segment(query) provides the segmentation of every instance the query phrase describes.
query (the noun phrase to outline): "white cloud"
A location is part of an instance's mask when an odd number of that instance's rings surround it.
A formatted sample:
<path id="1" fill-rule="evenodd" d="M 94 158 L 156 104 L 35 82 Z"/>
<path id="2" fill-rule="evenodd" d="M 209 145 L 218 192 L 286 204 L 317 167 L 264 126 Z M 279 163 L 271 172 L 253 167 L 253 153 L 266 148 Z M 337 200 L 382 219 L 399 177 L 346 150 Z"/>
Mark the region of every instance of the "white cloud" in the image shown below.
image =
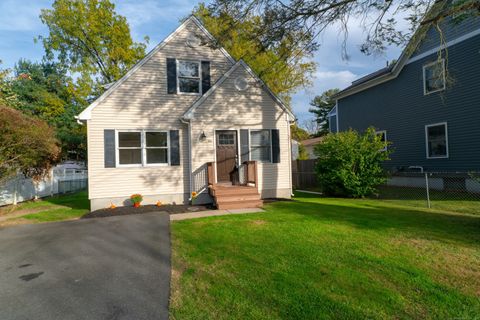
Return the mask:
<path id="1" fill-rule="evenodd" d="M 359 76 L 348 70 L 343 70 L 341 71 L 317 71 L 315 78 L 316 78 L 315 83 L 315 91 L 320 91 L 322 92 L 331 88 L 338 88 L 342 89 L 349 85 L 354 80 Z"/>

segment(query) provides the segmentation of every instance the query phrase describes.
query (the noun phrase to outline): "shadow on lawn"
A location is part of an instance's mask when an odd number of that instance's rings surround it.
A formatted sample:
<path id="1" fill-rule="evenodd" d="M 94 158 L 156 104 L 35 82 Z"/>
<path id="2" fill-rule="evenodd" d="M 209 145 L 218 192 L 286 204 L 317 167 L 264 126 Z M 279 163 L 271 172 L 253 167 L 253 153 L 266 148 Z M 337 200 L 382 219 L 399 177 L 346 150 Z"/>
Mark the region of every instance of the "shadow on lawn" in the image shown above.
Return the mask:
<path id="1" fill-rule="evenodd" d="M 271 204 L 275 211 L 289 213 L 293 212 L 307 218 L 328 221 L 336 221 L 353 226 L 357 228 L 391 230 L 392 233 L 407 233 L 416 237 L 443 241 L 447 240 L 479 245 L 480 241 L 480 217 L 449 214 L 432 211 L 410 209 L 381 203 L 375 204 L 372 200 L 334 199 L 330 198 L 321 203 L 308 199 L 312 198 L 319 198 L 311 195 L 305 196 L 300 197 L 296 201 Z"/>
<path id="2" fill-rule="evenodd" d="M 87 191 L 83 191 L 64 195 L 59 195 L 46 198 L 43 199 L 44 202 L 54 205 L 67 207 L 71 209 L 88 210 L 89 212 L 89 202 L 88 198 Z"/>

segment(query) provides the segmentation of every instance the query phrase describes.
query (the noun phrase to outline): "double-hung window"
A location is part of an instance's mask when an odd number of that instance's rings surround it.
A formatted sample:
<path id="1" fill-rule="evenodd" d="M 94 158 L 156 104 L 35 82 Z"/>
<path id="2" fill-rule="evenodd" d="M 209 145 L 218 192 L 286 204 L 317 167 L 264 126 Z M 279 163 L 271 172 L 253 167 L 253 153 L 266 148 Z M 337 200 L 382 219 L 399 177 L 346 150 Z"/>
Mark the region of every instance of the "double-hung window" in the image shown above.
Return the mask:
<path id="1" fill-rule="evenodd" d="M 177 74 L 178 92 L 180 93 L 201 94 L 201 66 L 200 62 L 196 61 L 185 61 L 179 60 L 177 65 L 178 67 Z"/>
<path id="2" fill-rule="evenodd" d="M 145 132 L 145 138 L 146 160 L 146 164 L 164 164 L 168 163 L 168 137 L 167 132 Z"/>
<path id="3" fill-rule="evenodd" d="M 117 138 L 118 160 L 118 166 L 140 166 L 162 164 L 169 164 L 169 158 L 168 151 L 169 146 L 168 137 L 168 133 L 163 131 L 117 131 Z"/>
<path id="4" fill-rule="evenodd" d="M 428 159 L 442 158 L 448 158 L 449 154 L 448 151 L 448 138 L 447 123 L 439 123 L 425 126 L 426 142 L 426 150 Z"/>
<path id="5" fill-rule="evenodd" d="M 380 137 L 380 141 L 384 143 L 384 148 L 383 148 L 379 151 L 387 151 L 387 131 L 385 130 L 380 130 L 382 131 L 377 131 L 376 134 Z"/>
<path id="6" fill-rule="evenodd" d="M 119 165 L 142 165 L 142 137 L 141 132 L 118 132 L 118 159 Z"/>
<path id="7" fill-rule="evenodd" d="M 445 70 L 445 60 L 441 58 L 441 60 L 433 62 L 428 64 L 423 67 L 424 89 L 424 93 L 425 95 L 436 92 L 440 91 L 445 90 L 446 83 Z"/>
<path id="8" fill-rule="evenodd" d="M 272 154 L 271 150 L 272 148 L 271 131 L 267 129 L 265 130 L 250 130 L 250 143 L 251 145 L 250 150 L 250 154 L 251 160 L 254 160 L 262 162 L 272 162 Z"/>

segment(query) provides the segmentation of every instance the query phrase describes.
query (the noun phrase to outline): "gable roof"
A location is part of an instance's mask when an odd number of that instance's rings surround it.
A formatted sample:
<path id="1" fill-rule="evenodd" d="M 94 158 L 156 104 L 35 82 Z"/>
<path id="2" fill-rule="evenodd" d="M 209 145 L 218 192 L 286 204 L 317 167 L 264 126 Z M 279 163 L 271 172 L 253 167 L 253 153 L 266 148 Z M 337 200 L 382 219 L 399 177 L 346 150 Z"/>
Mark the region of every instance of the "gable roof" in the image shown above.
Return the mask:
<path id="1" fill-rule="evenodd" d="M 295 116 L 290 110 L 268 87 L 254 72 L 241 58 L 240 60 L 231 67 L 211 88 L 202 96 L 193 103 L 187 111 L 183 114 L 182 118 L 188 120 L 192 119 L 193 113 L 197 107 L 201 105 L 225 80 L 229 78 L 229 77 L 237 68 L 241 66 L 262 86 L 277 104 L 283 110 L 291 117 L 291 121 L 295 121 Z"/>
<path id="2" fill-rule="evenodd" d="M 149 60 L 162 48 L 176 35 L 184 29 L 188 23 L 192 22 L 211 40 L 216 42 L 216 40 L 213 36 L 202 24 L 194 15 L 190 15 L 177 29 L 175 29 L 172 33 L 156 46 L 142 59 L 129 70 L 124 76 L 114 83 L 101 95 L 75 118 L 81 120 L 87 120 L 91 119 L 91 111 L 114 91 L 124 82 L 130 77 Z M 235 63 L 235 59 L 222 47 L 218 48 L 233 65 Z"/>
<path id="3" fill-rule="evenodd" d="M 319 137 L 317 137 L 304 140 L 300 141 L 300 142 L 303 146 L 307 146 L 316 145 L 320 143 L 324 140 L 325 137 L 323 136 Z"/>
<path id="4" fill-rule="evenodd" d="M 418 28 L 401 54 L 397 62 L 389 66 L 376 71 L 352 82 L 352 84 L 338 93 L 333 97 L 337 100 L 351 95 L 396 78 L 407 63 L 412 55 L 418 47 L 433 23 L 426 23 Z M 437 14 L 447 6 L 447 1 L 437 1 L 427 14 L 425 20 L 428 21 L 428 17 Z"/>

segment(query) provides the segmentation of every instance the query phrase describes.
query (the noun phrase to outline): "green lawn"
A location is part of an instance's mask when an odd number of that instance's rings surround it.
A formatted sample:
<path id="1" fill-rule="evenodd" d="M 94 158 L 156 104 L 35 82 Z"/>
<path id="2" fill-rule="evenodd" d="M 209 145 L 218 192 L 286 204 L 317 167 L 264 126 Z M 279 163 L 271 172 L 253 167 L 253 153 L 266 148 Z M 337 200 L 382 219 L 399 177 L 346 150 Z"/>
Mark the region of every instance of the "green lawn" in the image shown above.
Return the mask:
<path id="1" fill-rule="evenodd" d="M 404 206 L 400 202 L 319 198 L 299 193 L 295 201 L 268 204 L 266 213 L 209 218 L 176 222 L 172 224 L 173 258 L 171 316 L 175 319 L 375 319 L 478 319 L 480 308 L 480 217 Z"/>
<path id="2" fill-rule="evenodd" d="M 480 194 L 476 193 L 439 191 L 437 190 L 430 190 L 430 202 L 432 209 L 440 210 L 450 212 L 472 214 L 480 215 Z M 427 196 L 425 188 L 400 187 L 388 186 L 383 186 L 379 188 L 378 196 L 372 196 L 372 198 L 377 198 L 398 205 L 409 206 L 423 208 L 427 208 Z M 306 190 L 317 192 L 321 192 L 320 188 L 313 187 Z"/>
<path id="3" fill-rule="evenodd" d="M 15 222 L 15 220 L 21 220 L 26 219 L 33 223 L 38 222 L 45 222 L 66 220 L 74 218 L 80 217 L 89 211 L 89 203 L 87 194 L 87 190 L 82 192 L 45 198 L 37 201 L 30 201 L 22 203 L 14 207 L 6 208 L 5 207 L 4 212 L 8 210 L 9 213 L 14 213 L 23 211 L 27 212 L 31 211 L 34 213 L 31 213 L 10 219 L 8 222 L 10 224 Z"/>

